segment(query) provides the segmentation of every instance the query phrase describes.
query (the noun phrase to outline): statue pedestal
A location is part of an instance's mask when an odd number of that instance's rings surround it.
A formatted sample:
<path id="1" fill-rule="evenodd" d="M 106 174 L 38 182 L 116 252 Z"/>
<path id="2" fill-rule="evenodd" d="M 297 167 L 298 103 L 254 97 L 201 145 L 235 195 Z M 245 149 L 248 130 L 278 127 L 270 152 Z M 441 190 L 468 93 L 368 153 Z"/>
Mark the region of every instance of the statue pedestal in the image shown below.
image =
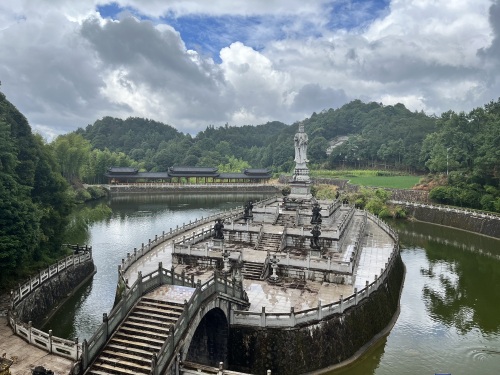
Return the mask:
<path id="1" fill-rule="evenodd" d="M 313 257 L 319 257 L 317 258 L 321 257 L 321 251 L 318 249 L 311 249 L 310 252 L 310 256 Z"/>
<path id="2" fill-rule="evenodd" d="M 297 197 L 310 199 L 312 196 L 310 192 L 310 182 L 308 181 L 294 181 L 290 183 L 291 191 L 289 198 L 299 198 Z"/>
<path id="3" fill-rule="evenodd" d="M 212 248 L 214 250 L 223 250 L 224 239 L 213 239 L 213 243 Z"/>

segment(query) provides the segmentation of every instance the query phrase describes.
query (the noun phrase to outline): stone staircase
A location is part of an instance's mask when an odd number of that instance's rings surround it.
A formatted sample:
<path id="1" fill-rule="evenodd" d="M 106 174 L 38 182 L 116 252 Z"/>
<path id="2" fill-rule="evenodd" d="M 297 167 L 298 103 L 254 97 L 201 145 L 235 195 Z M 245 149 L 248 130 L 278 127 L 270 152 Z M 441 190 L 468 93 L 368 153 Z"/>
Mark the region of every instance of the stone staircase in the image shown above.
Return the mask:
<path id="1" fill-rule="evenodd" d="M 149 374 L 151 370 L 152 355 L 158 353 L 168 336 L 170 327 L 177 321 L 185 306 L 177 303 L 161 301 L 149 298 L 143 297 L 137 304 L 127 318 L 113 335 L 111 339 L 92 365 L 87 374 L 103 375 L 108 374 Z"/>
<path id="2" fill-rule="evenodd" d="M 291 227 L 295 225 L 295 214 L 286 214 L 280 213 L 277 218 L 275 224 L 276 225 L 285 226 Z"/>
<path id="3" fill-rule="evenodd" d="M 262 251 L 266 251 L 275 252 L 279 250 L 282 235 L 281 234 L 273 233 L 263 233 L 256 250 Z"/>
<path id="4" fill-rule="evenodd" d="M 245 279 L 258 280 L 260 279 L 260 276 L 263 270 L 263 264 L 254 262 L 244 261 L 243 263 L 242 274 Z"/>

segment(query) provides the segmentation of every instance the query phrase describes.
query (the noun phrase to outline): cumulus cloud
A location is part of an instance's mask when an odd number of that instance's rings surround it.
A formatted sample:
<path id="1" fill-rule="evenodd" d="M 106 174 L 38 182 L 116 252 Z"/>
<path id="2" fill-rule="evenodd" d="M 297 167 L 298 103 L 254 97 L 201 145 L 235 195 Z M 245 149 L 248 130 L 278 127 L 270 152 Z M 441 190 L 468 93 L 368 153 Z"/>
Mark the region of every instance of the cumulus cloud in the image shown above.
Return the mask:
<path id="1" fill-rule="evenodd" d="M 421 0 L 417 1 L 393 0 L 382 8 L 379 2 L 350 3 L 344 0 L 318 0 L 305 2 L 301 0 L 236 2 L 229 0 L 202 1 L 116 0 L 113 5 L 119 12 L 108 18 L 99 11 L 109 2 L 101 0 L 78 2 L 63 0 L 14 0 L 0 3 L 0 70 L 1 90 L 27 116 L 33 127 L 48 137 L 74 130 L 107 115 L 121 117 L 136 116 L 147 117 L 173 125 L 185 132 L 195 133 L 210 124 L 218 125 L 228 122 L 232 125 L 257 124 L 273 120 L 293 123 L 324 109 L 338 107 L 355 98 L 389 104 L 402 103 L 412 110 L 423 110 L 430 114 L 449 110 L 468 111 L 498 98 L 500 87 L 498 76 L 500 56 L 500 3 L 496 0 Z M 210 25 L 213 20 L 225 20 L 216 27 Z M 197 43 L 206 47 L 195 52 Z"/>

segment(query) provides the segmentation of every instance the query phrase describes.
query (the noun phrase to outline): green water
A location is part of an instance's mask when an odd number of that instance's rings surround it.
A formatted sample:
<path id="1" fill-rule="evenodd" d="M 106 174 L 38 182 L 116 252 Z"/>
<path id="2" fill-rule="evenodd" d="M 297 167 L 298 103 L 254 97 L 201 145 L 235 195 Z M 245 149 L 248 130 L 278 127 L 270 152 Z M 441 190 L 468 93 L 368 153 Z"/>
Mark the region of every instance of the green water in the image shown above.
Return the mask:
<path id="1" fill-rule="evenodd" d="M 466 232 L 423 223 L 398 222 L 391 224 L 399 231 L 402 248 L 402 257 L 406 267 L 406 276 L 401 301 L 401 310 L 398 320 L 388 336 L 353 365 L 345 369 L 329 372 L 328 375 L 389 375 L 450 373 L 454 375 L 467 374 L 482 374 L 487 375 L 500 373 L 500 241 Z"/>
<path id="2" fill-rule="evenodd" d="M 457 230 L 421 223 L 397 222 L 393 224 L 400 234 L 403 260 L 407 270 L 401 301 L 401 310 L 398 320 L 389 335 L 350 367 L 328 373 L 332 375 L 386 375 L 450 373 L 454 375 L 467 374 L 487 375 L 500 373 L 500 241 Z M 89 243 L 94 248 L 94 257 L 98 270 L 92 281 L 71 299 L 44 328 L 53 329 L 54 335 L 70 338 L 89 338 L 102 321 L 102 313 L 109 312 L 113 304 L 117 275 L 117 266 L 126 254 L 163 231 L 202 216 L 207 216 L 220 210 L 242 205 L 248 199 L 257 200 L 257 196 L 241 195 L 207 196 L 202 195 L 126 196 L 108 201 L 114 212 L 111 218 L 91 225 L 88 232 Z"/>

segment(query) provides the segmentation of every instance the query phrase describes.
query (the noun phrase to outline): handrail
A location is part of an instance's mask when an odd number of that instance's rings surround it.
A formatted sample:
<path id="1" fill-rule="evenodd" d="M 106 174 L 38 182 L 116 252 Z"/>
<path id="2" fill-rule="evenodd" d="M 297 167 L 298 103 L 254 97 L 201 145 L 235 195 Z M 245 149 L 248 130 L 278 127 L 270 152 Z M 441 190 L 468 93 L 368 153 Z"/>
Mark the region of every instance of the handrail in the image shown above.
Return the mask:
<path id="1" fill-rule="evenodd" d="M 417 207 L 421 207 L 440 210 L 444 210 L 450 212 L 461 213 L 484 218 L 488 218 L 498 220 L 500 220 L 500 214 L 495 212 L 483 211 L 470 208 L 465 208 L 445 205 L 435 204 L 427 204 L 414 202 L 404 201 L 390 200 L 391 203 L 412 206 Z"/>
<path id="2" fill-rule="evenodd" d="M 120 283 L 128 288 L 125 276 L 125 272 L 137 261 L 156 247 L 188 230 L 210 222 L 216 220 L 217 218 L 228 219 L 234 218 L 243 213 L 243 207 L 240 206 L 228 211 L 226 210 L 205 218 L 197 219 L 193 222 L 191 222 L 180 227 L 178 226 L 174 229 L 170 228 L 169 232 L 163 231 L 161 236 L 156 235 L 154 240 L 149 239 L 148 243 L 146 245 L 142 244 L 141 249 L 134 248 L 133 253 L 127 253 L 127 257 L 122 259 L 121 263 L 118 267 L 118 273 L 119 283 Z M 277 200 L 277 197 L 270 197 L 254 203 L 255 206 L 260 205 L 264 205 Z"/>
<path id="3" fill-rule="evenodd" d="M 279 246 L 278 251 L 279 252 L 283 251 L 286 247 L 286 243 L 287 229 L 287 224 L 285 223 Z"/>
<path id="4" fill-rule="evenodd" d="M 258 234 L 254 248 L 254 249 L 258 249 L 258 247 L 262 238 L 263 234 L 263 225 L 260 225 L 259 234 Z"/>
<path id="5" fill-rule="evenodd" d="M 383 230 L 387 232 L 394 241 L 394 245 L 385 267 L 381 271 L 380 275 L 375 275 L 373 283 L 367 282 L 366 286 L 360 290 L 354 288 L 354 293 L 346 298 L 341 296 L 339 300 L 325 305 L 319 303 L 317 308 L 313 308 L 295 312 L 293 306 L 289 313 L 266 313 L 264 307 L 262 312 L 257 312 L 234 310 L 231 313 L 231 324 L 261 327 L 283 327 L 292 328 L 300 324 L 305 324 L 312 323 L 336 314 L 341 313 L 350 307 L 355 306 L 368 297 L 384 283 L 393 267 L 399 253 L 399 247 L 398 236 L 394 230 L 384 222 L 370 213 L 366 212 L 366 216 L 377 223 Z"/>
<path id="6" fill-rule="evenodd" d="M 31 321 L 27 323 L 23 322 L 18 318 L 16 308 L 28 295 L 53 277 L 58 275 L 69 267 L 74 265 L 81 264 L 85 262 L 92 261 L 92 247 L 85 247 L 83 253 L 74 254 L 51 265 L 44 270 L 39 272 L 38 276 L 31 278 L 15 290 L 11 290 L 11 303 L 7 312 L 8 323 L 15 334 L 25 339 L 30 344 L 45 350 L 51 353 L 75 360 L 77 360 L 82 350 L 81 344 L 78 343 L 78 339 L 74 341 L 61 338 L 52 335 L 52 329 L 47 333 L 33 327 Z"/>
<path id="7" fill-rule="evenodd" d="M 12 305 L 15 306 L 34 290 L 45 282 L 70 266 L 88 261 L 92 259 L 92 248 L 88 246 L 88 251 L 84 251 L 83 253 L 75 254 L 69 256 L 51 265 L 44 270 L 40 271 L 38 275 L 31 278 L 23 284 L 20 284 L 16 290 L 11 290 L 11 295 Z"/>
<path id="8" fill-rule="evenodd" d="M 156 360 L 156 368 L 162 370 L 164 363 L 169 362 L 174 349 L 183 335 L 194 313 L 208 297 L 217 292 L 219 296 L 227 295 L 240 300 L 246 304 L 248 302 L 248 298 L 241 282 L 221 278 L 217 272 L 202 285 L 199 281 L 196 285 L 193 277 L 188 278 L 183 274 L 177 274 L 172 270 L 163 269 L 160 262 L 158 269 L 144 276 L 139 272 L 138 278 L 122 298 L 108 314 L 103 314 L 103 322 L 90 339 L 83 341 L 81 359 L 82 370 L 85 371 L 90 365 L 119 325 L 142 296 L 154 289 L 164 284 L 188 286 L 196 288 L 184 310 L 174 325 L 170 335 Z M 153 373 L 159 373 L 158 369 Z"/>

